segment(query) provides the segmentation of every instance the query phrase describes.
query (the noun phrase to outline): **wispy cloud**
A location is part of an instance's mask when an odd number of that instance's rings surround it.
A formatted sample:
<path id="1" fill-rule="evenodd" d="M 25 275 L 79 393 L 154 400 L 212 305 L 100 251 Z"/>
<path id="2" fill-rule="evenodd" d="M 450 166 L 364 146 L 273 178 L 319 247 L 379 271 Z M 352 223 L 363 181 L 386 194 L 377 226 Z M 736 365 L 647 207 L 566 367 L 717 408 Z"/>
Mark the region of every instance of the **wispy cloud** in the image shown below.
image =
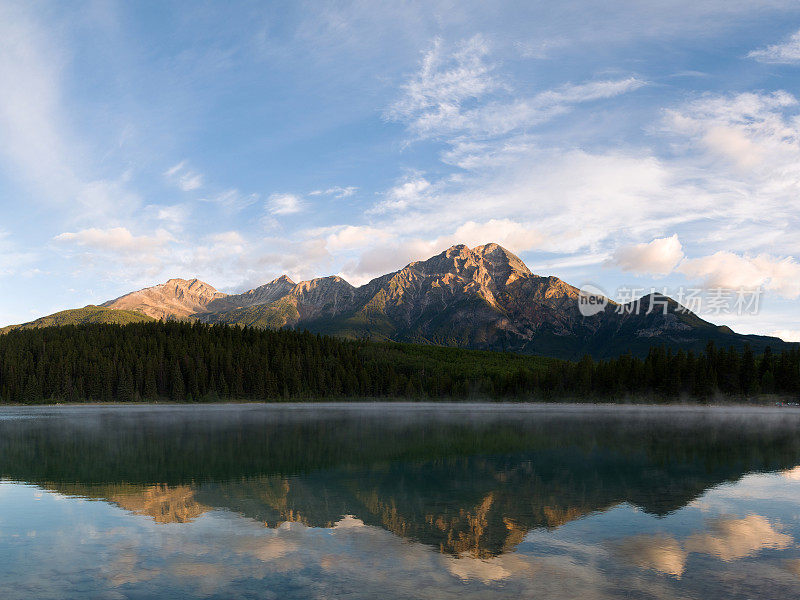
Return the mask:
<path id="1" fill-rule="evenodd" d="M 237 212 L 241 211 L 257 202 L 260 198 L 260 194 L 254 193 L 246 194 L 241 192 L 237 189 L 229 189 L 200 199 L 201 201 L 219 205 L 231 212 Z"/>
<path id="2" fill-rule="evenodd" d="M 371 209 L 371 213 L 379 213 L 405 210 L 417 206 L 425 201 L 429 198 L 428 194 L 431 190 L 431 183 L 425 178 L 418 174 L 412 174 L 405 177 L 399 182 L 384 193 L 384 200 Z"/>
<path id="3" fill-rule="evenodd" d="M 0 277 L 10 276 L 15 275 L 26 270 L 39 258 L 38 253 L 21 251 L 13 241 L 9 233 L 0 229 Z"/>
<path id="4" fill-rule="evenodd" d="M 57 235 L 54 239 L 59 242 L 71 242 L 81 246 L 103 250 L 120 251 L 143 251 L 160 248 L 173 240 L 172 236 L 164 230 L 157 231 L 155 235 L 134 235 L 126 227 L 115 227 L 106 229 L 94 228 L 85 229 L 75 232 L 67 232 Z"/>
<path id="5" fill-rule="evenodd" d="M 359 188 L 354 186 L 341 187 L 339 186 L 335 186 L 324 190 L 316 190 L 309 192 L 308 196 L 330 196 L 336 199 L 341 199 L 353 196 L 357 192 Z"/>
<path id="6" fill-rule="evenodd" d="M 70 53 L 62 44 L 58 31 L 44 29 L 24 3 L 3 3 L 0 7 L 0 86 L 4 90 L 0 97 L 0 138 L 4 139 L 0 152 L 13 167 L 14 177 L 36 191 L 36 201 L 68 207 L 72 222 L 107 220 L 112 216 L 135 211 L 141 204 L 139 196 L 127 187 L 128 174 L 123 171 L 117 176 L 97 175 L 100 170 L 89 160 L 85 160 L 89 136 L 83 137 L 74 132 L 64 104 L 63 76 Z"/>
<path id="7" fill-rule="evenodd" d="M 268 198 L 266 204 L 267 211 L 273 215 L 287 215 L 302 212 L 305 208 L 302 199 L 297 195 L 286 193 L 275 193 Z"/>
<path id="8" fill-rule="evenodd" d="M 767 46 L 767 47 L 755 50 L 749 53 L 748 57 L 752 58 L 761 62 L 770 63 L 781 63 L 786 64 L 800 62 L 800 30 L 792 35 L 785 41 L 781 43 Z"/>
<path id="9" fill-rule="evenodd" d="M 540 124 L 568 111 L 576 104 L 609 98 L 635 90 L 647 84 L 645 80 L 632 76 L 615 80 L 600 80 L 575 84 L 569 83 L 529 96 L 516 94 L 511 86 L 499 77 L 496 65 L 488 62 L 489 46 L 483 38 L 477 36 L 459 45 L 450 53 L 445 50 L 441 41 L 437 39 L 433 48 L 424 55 L 419 71 L 402 86 L 403 95 L 384 113 L 388 119 L 405 123 L 413 134 L 420 138 L 450 139 L 455 136 L 468 136 L 472 139 L 499 136 Z"/>
<path id="10" fill-rule="evenodd" d="M 453 52 L 447 52 L 441 39 L 435 40 L 433 48 L 424 54 L 418 73 L 402 85 L 403 95 L 385 112 L 388 119 L 410 123 L 411 128 L 420 134 L 433 133 L 442 128 L 452 128 L 446 124 L 459 119 L 465 102 L 483 97 L 488 93 L 497 90 L 501 85 L 493 72 L 493 67 L 485 62 L 490 48 L 481 36 L 475 36 L 459 45 Z"/>
<path id="11" fill-rule="evenodd" d="M 189 167 L 185 159 L 165 171 L 164 176 L 171 182 L 182 190 L 189 192 L 203 187 L 203 176 Z"/>

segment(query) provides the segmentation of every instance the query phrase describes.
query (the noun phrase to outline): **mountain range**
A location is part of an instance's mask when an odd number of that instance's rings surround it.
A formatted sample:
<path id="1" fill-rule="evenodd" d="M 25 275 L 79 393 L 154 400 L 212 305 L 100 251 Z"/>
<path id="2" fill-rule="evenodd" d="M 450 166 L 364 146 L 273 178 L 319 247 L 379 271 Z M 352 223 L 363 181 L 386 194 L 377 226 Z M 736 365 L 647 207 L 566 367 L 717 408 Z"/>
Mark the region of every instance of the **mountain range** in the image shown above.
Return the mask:
<path id="1" fill-rule="evenodd" d="M 7 327 L 0 331 L 74 323 L 119 323 L 174 319 L 265 328 L 297 328 L 336 336 L 538 354 L 573 359 L 588 353 L 596 358 L 616 356 L 626 352 L 642 356 L 651 346 L 664 345 L 677 349 L 700 350 L 709 342 L 741 349 L 747 343 L 756 351 L 789 346 L 778 338 L 738 334 L 727 327 L 710 324 L 671 299 L 653 293 L 638 300 L 638 311 L 633 304 L 621 306 L 610 300 L 596 315 L 584 316 L 579 309 L 580 290 L 555 277 L 534 275 L 520 258 L 496 243 L 471 248 L 458 244 L 429 259 L 415 262 L 356 288 L 337 275 L 296 283 L 285 275 L 245 293 L 228 295 L 197 279 L 171 279 L 165 283 L 136 291 L 99 305 L 64 311 L 21 325 Z"/>

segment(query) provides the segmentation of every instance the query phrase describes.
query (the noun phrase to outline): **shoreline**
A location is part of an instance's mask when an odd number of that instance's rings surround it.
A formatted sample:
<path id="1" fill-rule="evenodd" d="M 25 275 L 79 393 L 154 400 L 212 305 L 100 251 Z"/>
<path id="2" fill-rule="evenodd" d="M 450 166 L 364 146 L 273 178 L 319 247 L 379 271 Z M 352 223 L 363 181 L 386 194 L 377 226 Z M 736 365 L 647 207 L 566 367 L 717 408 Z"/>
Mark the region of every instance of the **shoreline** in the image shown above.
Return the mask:
<path id="1" fill-rule="evenodd" d="M 7 409 L 64 409 L 68 410 L 80 408 L 95 409 L 103 408 L 114 409 L 145 409 L 149 408 L 207 410 L 258 408 L 297 410 L 303 409 L 328 410 L 334 409 L 367 410 L 390 409 L 415 409 L 431 411 L 469 410 L 483 412 L 504 411 L 535 412 L 605 412 L 626 413 L 663 411 L 668 412 L 724 412 L 731 413 L 764 412 L 800 413 L 800 403 L 753 402 L 709 403 L 675 402 L 665 403 L 639 402 L 544 402 L 540 401 L 520 402 L 502 402 L 473 400 L 417 401 L 404 399 L 390 400 L 357 399 L 340 401 L 322 400 L 288 401 L 231 401 L 207 403 L 147 402 L 82 402 L 39 404 L 0 404 L 0 414 Z"/>

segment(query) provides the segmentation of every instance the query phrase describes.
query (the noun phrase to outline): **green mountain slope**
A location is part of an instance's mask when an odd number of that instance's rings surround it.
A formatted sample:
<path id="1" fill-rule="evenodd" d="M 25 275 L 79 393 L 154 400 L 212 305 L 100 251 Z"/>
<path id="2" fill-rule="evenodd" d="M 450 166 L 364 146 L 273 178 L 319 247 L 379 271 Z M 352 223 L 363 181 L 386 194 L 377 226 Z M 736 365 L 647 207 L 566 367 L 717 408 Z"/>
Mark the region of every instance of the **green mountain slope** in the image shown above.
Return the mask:
<path id="1" fill-rule="evenodd" d="M 18 325 L 13 325 L 0 329 L 0 334 L 15 330 L 33 329 L 45 327 L 86 324 L 112 324 L 123 325 L 132 323 L 149 322 L 156 321 L 153 318 L 133 311 L 119 310 L 90 305 L 79 309 L 70 309 L 37 319 L 31 322 Z"/>

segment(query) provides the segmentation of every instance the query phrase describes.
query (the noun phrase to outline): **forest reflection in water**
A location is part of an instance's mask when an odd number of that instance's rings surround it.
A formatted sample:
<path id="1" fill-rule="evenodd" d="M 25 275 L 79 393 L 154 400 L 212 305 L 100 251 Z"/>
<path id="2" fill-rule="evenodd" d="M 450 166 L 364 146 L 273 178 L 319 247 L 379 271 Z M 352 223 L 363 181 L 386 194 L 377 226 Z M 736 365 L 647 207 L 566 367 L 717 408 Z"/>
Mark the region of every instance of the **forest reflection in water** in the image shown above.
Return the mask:
<path id="1" fill-rule="evenodd" d="M 211 597 L 335 597 L 337 593 L 351 597 L 513 597 L 709 597 L 709 589 L 725 590 L 726 597 L 748 597 L 756 589 L 789 597 L 800 589 L 800 522 L 800 413 L 790 410 L 560 406 L 395 404 L 391 405 L 268 405 L 13 408 L 0 411 L 0 587 L 51 597 L 112 592 L 120 597 L 187 594 Z M 70 544 L 76 546 L 59 558 L 56 578 L 51 561 L 43 574 L 29 558 L 54 543 Z"/>

